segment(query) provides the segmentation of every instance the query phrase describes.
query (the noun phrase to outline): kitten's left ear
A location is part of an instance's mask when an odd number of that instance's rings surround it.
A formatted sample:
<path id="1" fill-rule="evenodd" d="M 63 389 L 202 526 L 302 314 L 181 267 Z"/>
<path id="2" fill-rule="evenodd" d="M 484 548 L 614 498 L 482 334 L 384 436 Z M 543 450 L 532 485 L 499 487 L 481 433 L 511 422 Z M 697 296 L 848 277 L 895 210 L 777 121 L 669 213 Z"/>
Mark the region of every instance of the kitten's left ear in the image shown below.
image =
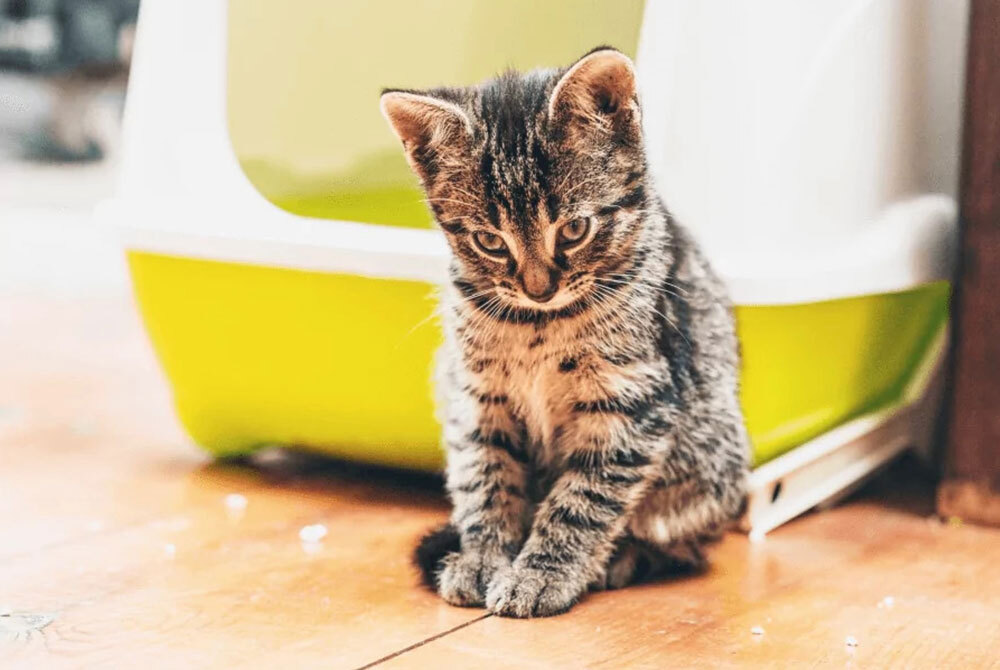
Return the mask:
<path id="1" fill-rule="evenodd" d="M 557 83 L 550 97 L 548 107 L 549 119 L 559 127 L 583 131 L 624 131 L 638 135 L 640 127 L 640 118 L 634 64 L 626 55 L 610 47 L 602 47 L 586 55 L 569 68 Z"/>

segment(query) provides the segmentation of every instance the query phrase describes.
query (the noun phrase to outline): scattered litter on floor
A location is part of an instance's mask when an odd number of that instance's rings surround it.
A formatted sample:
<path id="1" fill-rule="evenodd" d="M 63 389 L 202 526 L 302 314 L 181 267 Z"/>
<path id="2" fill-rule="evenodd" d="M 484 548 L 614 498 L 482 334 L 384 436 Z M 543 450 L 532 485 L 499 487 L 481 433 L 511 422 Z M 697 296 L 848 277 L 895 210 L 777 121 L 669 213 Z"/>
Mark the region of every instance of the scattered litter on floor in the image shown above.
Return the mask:
<path id="1" fill-rule="evenodd" d="M 231 493 L 225 496 L 224 503 L 230 515 L 235 517 L 242 516 L 248 505 L 248 500 L 244 495 L 237 493 Z"/>
<path id="2" fill-rule="evenodd" d="M 848 635 L 845 640 L 845 644 L 849 649 L 853 649 L 858 647 L 858 642 L 856 638 L 852 635 Z"/>
<path id="3" fill-rule="evenodd" d="M 760 626 L 755 626 L 751 628 L 751 634 L 756 637 L 763 636 L 765 632 L 764 628 Z"/>
<path id="4" fill-rule="evenodd" d="M 32 633 L 42 629 L 54 621 L 56 615 L 45 613 L 11 612 L 0 617 L 0 638 L 9 637 L 16 639 L 24 639 Z"/>
<path id="5" fill-rule="evenodd" d="M 891 609 L 894 605 L 894 596 L 885 596 L 878 604 L 878 609 Z"/>
<path id="6" fill-rule="evenodd" d="M 766 538 L 766 534 L 762 531 L 758 530 L 752 530 L 748 535 L 749 541 L 753 544 L 759 544 L 764 542 Z"/>
<path id="7" fill-rule="evenodd" d="M 947 520 L 948 525 L 952 527 L 960 527 L 964 525 L 963 519 L 957 516 L 950 516 Z"/>
<path id="8" fill-rule="evenodd" d="M 86 525 L 87 531 L 92 532 L 98 532 L 104 529 L 105 525 L 103 521 L 99 520 L 90 520 Z"/>
<path id="9" fill-rule="evenodd" d="M 7 617 L 13 615 L 13 610 L 10 606 L 4 605 L 0 605 L 0 617 Z"/>
<path id="10" fill-rule="evenodd" d="M 163 549 L 165 554 L 167 558 L 172 559 L 176 556 L 176 547 L 173 543 L 169 543 L 164 545 Z"/>
<path id="11" fill-rule="evenodd" d="M 304 543 L 308 543 L 312 544 L 320 542 L 327 535 L 328 531 L 325 525 L 321 524 L 310 524 L 300 529 L 299 536 L 300 540 Z"/>

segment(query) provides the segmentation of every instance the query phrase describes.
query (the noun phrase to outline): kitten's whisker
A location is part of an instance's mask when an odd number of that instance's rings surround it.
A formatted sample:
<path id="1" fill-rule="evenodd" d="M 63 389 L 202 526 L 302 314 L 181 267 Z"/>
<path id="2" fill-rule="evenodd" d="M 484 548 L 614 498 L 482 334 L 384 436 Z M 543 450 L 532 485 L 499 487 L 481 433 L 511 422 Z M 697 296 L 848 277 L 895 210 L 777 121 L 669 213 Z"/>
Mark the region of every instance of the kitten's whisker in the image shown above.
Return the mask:
<path id="1" fill-rule="evenodd" d="M 675 289 L 681 293 L 673 293 L 680 297 L 682 295 L 686 297 L 689 294 L 685 288 L 668 280 L 661 280 L 659 284 L 654 284 L 646 280 L 641 280 L 632 275 L 614 273 L 604 277 L 597 278 L 597 281 L 613 281 L 617 283 L 629 283 L 644 284 L 655 289 L 659 289 L 664 286 Z"/>
<path id="2" fill-rule="evenodd" d="M 686 297 L 680 293 L 671 290 L 663 286 L 659 286 L 639 280 L 620 280 L 608 278 L 600 278 L 597 282 L 604 282 L 617 285 L 632 286 L 639 288 L 647 289 L 658 293 L 662 293 L 680 298 Z"/>

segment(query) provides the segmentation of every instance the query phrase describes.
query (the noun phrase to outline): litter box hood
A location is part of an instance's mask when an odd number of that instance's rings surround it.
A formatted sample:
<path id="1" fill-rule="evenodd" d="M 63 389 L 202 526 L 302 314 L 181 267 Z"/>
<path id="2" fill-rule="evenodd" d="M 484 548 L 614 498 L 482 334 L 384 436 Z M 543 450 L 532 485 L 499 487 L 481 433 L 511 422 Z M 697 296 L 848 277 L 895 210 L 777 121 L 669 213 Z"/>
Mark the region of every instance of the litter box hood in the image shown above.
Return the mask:
<path id="1" fill-rule="evenodd" d="M 433 417 L 429 368 L 440 336 L 432 319 L 431 286 L 443 279 L 448 249 L 436 230 L 302 216 L 274 205 L 257 190 L 243 170 L 230 137 L 227 108 L 226 3 L 214 0 L 200 22 L 187 22 L 183 3 L 147 0 L 142 6 L 126 115 L 122 177 L 117 196 L 101 208 L 100 215 L 121 230 L 143 319 L 173 388 L 180 418 L 197 442 L 216 454 L 244 453 L 264 444 L 296 445 L 351 459 L 422 468 L 440 465 L 439 429 Z M 806 233 L 768 231 L 770 244 L 747 245 L 743 236 L 714 233 L 691 199 L 669 190 L 670 166 L 656 158 L 654 168 L 667 185 L 668 201 L 702 240 L 735 300 L 745 363 L 743 401 L 758 462 L 766 461 L 858 414 L 893 404 L 932 349 L 947 319 L 947 286 L 954 246 L 955 212 L 950 195 L 923 195 L 925 188 L 895 195 L 870 208 L 863 222 Z M 669 54 L 647 54 L 655 4 L 647 6 L 638 53 L 651 155 L 657 157 L 671 132 L 668 118 L 657 111 L 658 82 L 649 77 L 669 64 Z M 176 50 L 175 34 L 186 35 L 185 49 Z"/>

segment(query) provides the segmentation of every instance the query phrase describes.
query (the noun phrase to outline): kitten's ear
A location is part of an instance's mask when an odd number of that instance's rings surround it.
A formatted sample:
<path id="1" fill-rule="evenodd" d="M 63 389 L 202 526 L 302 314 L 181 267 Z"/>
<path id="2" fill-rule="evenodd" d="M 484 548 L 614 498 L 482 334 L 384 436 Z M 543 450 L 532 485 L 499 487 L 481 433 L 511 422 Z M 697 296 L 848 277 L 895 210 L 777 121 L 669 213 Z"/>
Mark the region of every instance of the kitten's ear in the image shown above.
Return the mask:
<path id="1" fill-rule="evenodd" d="M 471 122 L 463 110 L 456 104 L 433 96 L 406 91 L 387 90 L 382 93 L 380 104 L 381 110 L 394 132 L 401 141 L 411 166 L 426 183 L 433 180 L 440 170 L 442 163 L 465 148 L 472 136 Z"/>
<path id="2" fill-rule="evenodd" d="M 610 47 L 603 47 L 593 51 L 580 59 L 565 72 L 554 88 L 549 100 L 548 110 L 550 122 L 569 131 L 596 132 L 625 132 L 638 138 L 640 131 L 640 118 L 634 65 L 628 56 Z"/>

